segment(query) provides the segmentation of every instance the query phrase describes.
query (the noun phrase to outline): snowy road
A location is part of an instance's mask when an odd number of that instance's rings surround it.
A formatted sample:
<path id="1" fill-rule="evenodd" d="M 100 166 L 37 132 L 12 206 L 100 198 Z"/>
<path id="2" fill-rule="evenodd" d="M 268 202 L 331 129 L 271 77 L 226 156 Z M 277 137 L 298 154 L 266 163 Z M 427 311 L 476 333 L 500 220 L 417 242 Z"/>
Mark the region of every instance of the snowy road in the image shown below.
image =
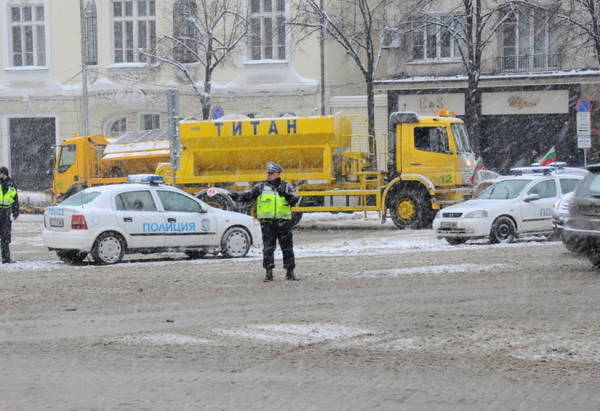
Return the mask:
<path id="1" fill-rule="evenodd" d="M 431 230 L 397 231 L 391 223 L 363 222 L 358 215 L 306 215 L 295 234 L 299 283 L 286 282 L 279 257 L 274 283 L 263 284 L 260 250 L 241 260 L 209 259 L 190 261 L 182 254 L 128 256 L 124 264 L 106 267 L 92 265 L 66 266 L 42 246 L 40 234 L 43 224 L 41 216 L 24 215 L 14 225 L 12 251 L 19 264 L 0 266 L 0 411 L 25 410 L 390 410 L 565 410 L 598 410 L 600 406 L 600 326 L 598 311 L 600 276 L 583 257 L 567 252 L 560 242 L 547 242 L 537 238 L 497 247 L 483 241 L 454 247 L 436 238 Z"/>

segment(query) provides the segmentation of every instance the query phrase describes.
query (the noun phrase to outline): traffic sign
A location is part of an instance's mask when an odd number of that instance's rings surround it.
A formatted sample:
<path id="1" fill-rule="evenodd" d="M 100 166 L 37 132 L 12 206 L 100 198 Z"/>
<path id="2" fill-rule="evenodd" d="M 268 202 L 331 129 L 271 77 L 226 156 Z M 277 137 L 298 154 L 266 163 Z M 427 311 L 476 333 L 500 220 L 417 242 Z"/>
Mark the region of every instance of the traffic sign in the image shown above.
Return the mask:
<path id="1" fill-rule="evenodd" d="M 591 112 L 591 105 L 590 101 L 586 98 L 579 98 L 576 105 L 578 113 L 579 112 Z"/>
<path id="2" fill-rule="evenodd" d="M 591 147 L 591 137 L 586 137 L 578 136 L 578 148 L 581 149 L 590 149 Z"/>
<path id="3" fill-rule="evenodd" d="M 224 114 L 224 109 L 220 106 L 214 106 L 211 111 L 211 115 L 213 119 L 217 119 L 223 116 Z"/>

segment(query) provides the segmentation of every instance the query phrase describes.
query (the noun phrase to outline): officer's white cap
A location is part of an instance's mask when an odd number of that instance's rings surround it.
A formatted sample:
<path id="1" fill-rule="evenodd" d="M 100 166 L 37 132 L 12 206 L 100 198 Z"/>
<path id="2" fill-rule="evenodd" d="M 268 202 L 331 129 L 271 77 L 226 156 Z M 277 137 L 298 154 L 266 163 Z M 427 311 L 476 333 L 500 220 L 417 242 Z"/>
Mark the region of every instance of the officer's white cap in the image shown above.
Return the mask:
<path id="1" fill-rule="evenodd" d="M 268 174 L 269 173 L 282 173 L 283 171 L 282 167 L 281 167 L 277 164 L 273 162 L 268 162 L 266 166 Z"/>

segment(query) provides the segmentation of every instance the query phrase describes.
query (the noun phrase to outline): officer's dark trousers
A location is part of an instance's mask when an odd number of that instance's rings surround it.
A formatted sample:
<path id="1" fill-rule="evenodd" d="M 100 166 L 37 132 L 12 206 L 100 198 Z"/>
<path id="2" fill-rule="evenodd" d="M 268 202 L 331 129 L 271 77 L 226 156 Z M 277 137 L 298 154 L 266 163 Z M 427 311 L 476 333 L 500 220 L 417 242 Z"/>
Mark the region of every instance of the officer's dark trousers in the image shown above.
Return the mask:
<path id="1" fill-rule="evenodd" d="M 295 267 L 295 259 L 293 247 L 293 237 L 291 220 L 280 220 L 264 221 L 264 219 L 261 223 L 263 246 L 263 266 L 266 270 L 275 268 L 274 255 L 276 248 L 276 243 L 278 240 L 283 254 L 283 267 L 287 270 L 293 270 Z"/>
<path id="2" fill-rule="evenodd" d="M 11 208 L 5 209 L 0 209 L 0 245 L 2 260 L 4 262 L 10 261 L 10 252 L 9 245 L 11 242 Z"/>

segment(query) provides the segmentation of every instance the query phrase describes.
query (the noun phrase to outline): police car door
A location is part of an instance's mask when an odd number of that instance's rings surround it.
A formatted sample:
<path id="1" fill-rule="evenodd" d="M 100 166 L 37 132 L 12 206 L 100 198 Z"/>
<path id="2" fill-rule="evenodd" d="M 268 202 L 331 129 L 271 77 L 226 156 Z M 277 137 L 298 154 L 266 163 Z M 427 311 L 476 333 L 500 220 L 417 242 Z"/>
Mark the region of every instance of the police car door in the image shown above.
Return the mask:
<path id="1" fill-rule="evenodd" d="M 178 192 L 159 189 L 156 191 L 163 207 L 167 226 L 165 242 L 165 247 L 175 246 L 179 247 L 186 246 L 215 245 L 217 242 L 216 236 L 217 226 L 216 218 L 208 206 L 203 207 L 198 200 Z"/>
<path id="2" fill-rule="evenodd" d="M 551 231 L 552 208 L 558 197 L 556 183 L 554 178 L 539 181 L 523 194 L 521 196 L 521 202 L 522 222 L 520 232 Z M 532 194 L 536 194 L 540 197 L 538 200 L 524 201 Z"/>
<path id="3" fill-rule="evenodd" d="M 165 234 L 164 232 L 165 222 L 163 213 L 159 211 L 150 190 L 140 190 L 138 191 L 129 191 L 123 192 L 115 196 L 115 211 L 119 226 L 129 234 L 132 248 L 145 248 L 162 247 L 164 244 Z"/>

